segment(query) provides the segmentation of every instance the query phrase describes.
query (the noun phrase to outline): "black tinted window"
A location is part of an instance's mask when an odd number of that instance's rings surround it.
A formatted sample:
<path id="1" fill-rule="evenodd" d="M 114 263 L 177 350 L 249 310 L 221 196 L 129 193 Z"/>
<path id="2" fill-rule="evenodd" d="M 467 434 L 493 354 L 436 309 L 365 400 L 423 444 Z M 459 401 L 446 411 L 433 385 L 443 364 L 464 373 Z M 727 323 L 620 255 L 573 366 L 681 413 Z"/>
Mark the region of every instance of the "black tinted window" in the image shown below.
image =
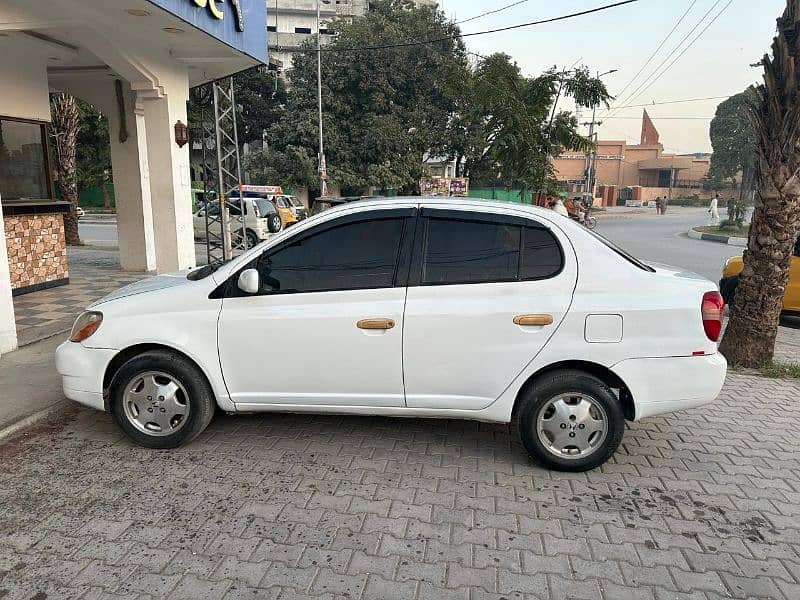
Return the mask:
<path id="1" fill-rule="evenodd" d="M 388 218 L 347 224 L 323 231 L 264 256 L 259 262 L 259 271 L 265 291 L 291 293 L 393 287 L 395 270 L 400 248 L 403 226 L 403 218 Z"/>
<path id="2" fill-rule="evenodd" d="M 430 218 L 428 226 L 428 232 L 423 267 L 422 283 L 430 285 L 443 284 L 513 281 L 517 279 L 519 263 L 520 239 L 520 226 L 508 224 L 437 218 Z"/>
<path id="3" fill-rule="evenodd" d="M 550 278 L 560 272 L 563 264 L 563 258 L 560 246 L 551 233 L 547 229 L 529 227 L 525 227 L 523 231 L 522 250 L 522 255 L 520 263 L 520 279 L 525 280 Z"/>

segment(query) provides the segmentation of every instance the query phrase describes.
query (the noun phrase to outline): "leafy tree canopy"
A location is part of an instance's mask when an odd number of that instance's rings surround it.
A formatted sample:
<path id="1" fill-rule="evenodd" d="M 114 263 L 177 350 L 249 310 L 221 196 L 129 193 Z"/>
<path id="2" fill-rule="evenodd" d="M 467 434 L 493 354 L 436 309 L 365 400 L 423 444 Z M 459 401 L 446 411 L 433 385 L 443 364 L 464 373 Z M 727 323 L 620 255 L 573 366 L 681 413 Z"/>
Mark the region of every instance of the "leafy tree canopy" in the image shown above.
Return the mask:
<path id="1" fill-rule="evenodd" d="M 710 125 L 710 135 L 713 151 L 709 173 L 709 178 L 713 181 L 733 180 L 741 171 L 746 185 L 752 178 L 755 156 L 755 136 L 749 117 L 750 110 L 756 98 L 753 88 L 749 89 L 722 102 L 717 108 L 715 116 Z"/>

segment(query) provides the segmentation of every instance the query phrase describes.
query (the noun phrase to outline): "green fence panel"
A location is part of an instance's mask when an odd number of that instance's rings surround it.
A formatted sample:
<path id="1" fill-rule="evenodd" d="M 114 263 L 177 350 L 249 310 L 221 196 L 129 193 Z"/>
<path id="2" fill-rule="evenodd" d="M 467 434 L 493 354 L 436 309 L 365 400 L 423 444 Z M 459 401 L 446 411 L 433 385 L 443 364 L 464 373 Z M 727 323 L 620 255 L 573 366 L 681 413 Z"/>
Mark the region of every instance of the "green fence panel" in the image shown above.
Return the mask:
<path id="1" fill-rule="evenodd" d="M 531 193 L 525 193 L 523 198 L 520 194 L 522 190 L 516 189 L 509 190 L 504 188 L 470 188 L 469 197 L 477 198 L 529 204 L 531 203 Z"/>

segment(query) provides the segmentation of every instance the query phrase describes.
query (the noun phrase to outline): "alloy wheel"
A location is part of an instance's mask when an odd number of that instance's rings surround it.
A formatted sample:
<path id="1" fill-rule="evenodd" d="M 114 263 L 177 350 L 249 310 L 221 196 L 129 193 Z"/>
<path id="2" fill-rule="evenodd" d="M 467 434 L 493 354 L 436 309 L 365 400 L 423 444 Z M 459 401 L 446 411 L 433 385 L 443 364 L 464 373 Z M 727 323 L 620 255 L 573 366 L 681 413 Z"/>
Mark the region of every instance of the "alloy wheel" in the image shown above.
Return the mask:
<path id="1" fill-rule="evenodd" d="M 190 409 L 187 392 L 181 382 L 171 375 L 158 371 L 149 371 L 133 377 L 123 391 L 123 402 L 125 418 L 137 429 L 150 436 L 164 436 L 172 434 L 179 430 L 186 424 Z"/>

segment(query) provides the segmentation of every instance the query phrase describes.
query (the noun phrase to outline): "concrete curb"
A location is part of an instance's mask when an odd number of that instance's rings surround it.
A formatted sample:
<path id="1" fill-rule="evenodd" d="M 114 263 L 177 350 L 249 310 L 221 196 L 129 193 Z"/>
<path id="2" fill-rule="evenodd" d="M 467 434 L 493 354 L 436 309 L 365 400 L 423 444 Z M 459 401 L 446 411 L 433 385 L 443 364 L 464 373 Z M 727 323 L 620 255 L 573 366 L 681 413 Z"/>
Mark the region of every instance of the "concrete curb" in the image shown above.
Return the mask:
<path id="1" fill-rule="evenodd" d="M 52 405 L 33 414 L 22 418 L 1 429 L 0 430 L 0 444 L 4 443 L 7 439 L 24 430 L 49 417 L 70 404 L 70 400 L 62 399 Z"/>
<path id="2" fill-rule="evenodd" d="M 700 232 L 693 228 L 688 231 L 688 235 L 690 238 L 699 240 L 720 243 L 732 246 L 741 247 L 746 247 L 748 242 L 747 238 L 719 235 Z"/>

